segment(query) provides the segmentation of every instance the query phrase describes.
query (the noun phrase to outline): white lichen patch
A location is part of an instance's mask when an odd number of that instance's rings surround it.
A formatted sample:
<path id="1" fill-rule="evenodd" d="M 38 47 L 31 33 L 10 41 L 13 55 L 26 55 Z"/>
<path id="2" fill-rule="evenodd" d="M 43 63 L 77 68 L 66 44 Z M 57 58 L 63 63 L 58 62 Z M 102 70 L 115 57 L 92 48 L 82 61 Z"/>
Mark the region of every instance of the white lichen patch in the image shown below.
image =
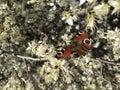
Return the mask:
<path id="1" fill-rule="evenodd" d="M 1 38 L 0 36 L 0 42 L 2 42 L 2 43 L 6 41 L 9 36 L 8 35 L 6 31 L 4 31 L 0 33 Z"/>
<path id="2" fill-rule="evenodd" d="M 18 77 L 13 77 L 13 76 L 9 78 L 9 82 L 3 87 L 3 90 L 8 90 L 6 89 L 13 90 L 23 90 L 25 89 L 21 87 L 20 82 L 17 78 Z"/>
<path id="3" fill-rule="evenodd" d="M 37 2 L 37 0 L 28 0 L 27 3 L 28 4 L 33 4 Z"/>
<path id="4" fill-rule="evenodd" d="M 116 73 L 115 76 L 116 79 L 119 84 L 120 82 L 120 73 Z"/>
<path id="5" fill-rule="evenodd" d="M 21 39 L 21 34 L 19 29 L 16 25 L 15 27 L 11 28 L 11 34 L 10 35 L 11 41 L 15 43 L 15 44 L 19 44 L 19 42 L 20 42 L 22 38 Z"/>
<path id="6" fill-rule="evenodd" d="M 62 36 L 60 37 L 64 40 L 62 41 L 65 41 L 67 45 L 69 45 L 71 41 L 72 35 L 70 36 L 67 35 L 69 34 L 65 34 Z"/>
<path id="7" fill-rule="evenodd" d="M 68 23 L 68 25 L 72 26 L 74 22 L 75 20 L 76 22 L 77 18 L 75 15 L 73 16 L 69 13 L 71 12 L 65 11 L 63 11 L 61 15 L 61 19 L 64 21 L 66 22 L 64 23 Z"/>
<path id="8" fill-rule="evenodd" d="M 93 69 L 97 69 L 96 70 L 100 68 L 101 66 L 101 62 L 93 59 L 88 56 L 90 55 L 85 55 L 87 56 L 83 56 L 81 59 L 80 57 L 75 59 L 73 57 L 74 61 L 73 61 L 75 65 L 76 66 L 80 66 L 81 68 L 81 70 L 83 70 L 85 74 L 89 74 L 88 73 L 90 74 L 88 75 L 93 74 Z"/>
<path id="9" fill-rule="evenodd" d="M 55 55 L 54 47 L 52 45 L 50 46 L 44 42 L 40 41 L 38 42 L 32 41 L 32 43 L 28 43 L 28 45 L 29 45 L 27 49 L 26 49 L 29 53 L 37 55 L 39 57 L 43 57 L 48 58 Z"/>
<path id="10" fill-rule="evenodd" d="M 91 3 L 96 0 L 81 0 L 80 1 L 80 5 L 86 4 L 84 3 L 87 1 L 89 3 Z"/>
<path id="11" fill-rule="evenodd" d="M 46 3 L 50 6 L 51 6 L 50 12 L 51 11 L 56 10 L 56 5 L 54 3 L 50 2 L 51 3 Z"/>
<path id="12" fill-rule="evenodd" d="M 112 10 L 112 14 L 116 14 L 119 15 L 120 11 L 120 0 L 109 0 L 108 2 L 113 8 L 114 6 L 113 12 Z"/>
<path id="13" fill-rule="evenodd" d="M 113 31 L 114 30 L 109 30 L 107 34 L 106 39 L 108 40 L 108 44 L 112 45 L 114 57 L 115 60 L 118 60 L 120 57 L 120 29 L 116 27 L 117 28 Z"/>
<path id="14" fill-rule="evenodd" d="M 94 28 L 97 28 L 95 21 L 95 18 L 93 14 L 89 14 L 87 15 L 86 24 L 86 30 L 90 29 L 92 32 L 96 29 Z"/>
<path id="15" fill-rule="evenodd" d="M 102 17 L 106 16 L 109 12 L 109 8 L 111 7 L 107 4 L 103 3 L 99 5 L 98 5 L 93 8 L 93 10 L 97 16 L 101 19 L 102 19 Z"/>
<path id="16" fill-rule="evenodd" d="M 45 63 L 42 68 L 38 68 L 38 71 L 43 78 L 44 78 L 46 83 L 51 83 L 57 81 L 59 78 L 61 73 L 63 74 L 62 77 L 63 78 L 65 82 L 70 83 L 72 79 L 70 73 L 69 69 L 67 68 L 69 68 L 66 61 L 62 60 L 64 61 L 59 61 L 55 58 L 50 58 L 50 62 L 49 63 Z M 61 71 L 62 69 L 62 72 Z"/>

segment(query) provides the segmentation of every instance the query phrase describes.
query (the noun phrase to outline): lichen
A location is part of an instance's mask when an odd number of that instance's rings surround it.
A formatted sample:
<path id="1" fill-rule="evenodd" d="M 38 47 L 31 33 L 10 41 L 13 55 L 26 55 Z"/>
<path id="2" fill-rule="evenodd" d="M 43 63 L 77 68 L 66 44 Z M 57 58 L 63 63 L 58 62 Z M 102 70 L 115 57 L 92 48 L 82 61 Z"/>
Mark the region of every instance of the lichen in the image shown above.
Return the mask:
<path id="1" fill-rule="evenodd" d="M 120 88 L 120 43 L 120 0 L 0 0 L 0 90 L 119 90 Z M 89 50 L 85 50 L 86 54 L 84 55 L 79 55 L 75 53 L 77 52 L 72 52 L 69 59 L 60 58 L 56 57 L 57 53 L 66 47 L 74 43 L 74 39 L 80 31 L 84 31 L 87 35 L 92 41 L 92 48 Z M 76 44 L 72 46 L 74 48 Z"/>

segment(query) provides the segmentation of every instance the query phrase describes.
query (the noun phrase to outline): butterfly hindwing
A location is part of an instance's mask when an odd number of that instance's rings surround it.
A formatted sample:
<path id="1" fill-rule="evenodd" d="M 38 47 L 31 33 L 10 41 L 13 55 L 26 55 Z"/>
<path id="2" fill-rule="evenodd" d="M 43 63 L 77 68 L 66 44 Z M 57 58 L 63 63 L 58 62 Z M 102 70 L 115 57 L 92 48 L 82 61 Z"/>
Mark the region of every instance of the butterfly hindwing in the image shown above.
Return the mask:
<path id="1" fill-rule="evenodd" d="M 66 59 L 70 58 L 73 48 L 72 50 L 72 46 L 68 46 L 62 51 L 64 52 L 59 52 L 57 55 L 57 57 L 61 58 L 65 58 Z"/>

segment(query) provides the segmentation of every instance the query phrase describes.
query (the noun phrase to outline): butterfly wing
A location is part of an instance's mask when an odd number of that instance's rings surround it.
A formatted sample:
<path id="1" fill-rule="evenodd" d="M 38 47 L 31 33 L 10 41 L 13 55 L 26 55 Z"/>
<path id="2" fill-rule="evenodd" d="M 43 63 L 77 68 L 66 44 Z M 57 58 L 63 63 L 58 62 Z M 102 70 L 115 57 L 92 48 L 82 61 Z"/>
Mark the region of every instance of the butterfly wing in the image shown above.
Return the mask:
<path id="1" fill-rule="evenodd" d="M 92 40 L 87 38 L 83 40 L 82 41 L 81 45 L 84 46 L 87 50 L 91 49 L 92 45 Z"/>
<path id="2" fill-rule="evenodd" d="M 78 42 L 78 48 L 77 46 L 76 51 L 78 54 L 85 55 L 88 50 L 92 47 L 92 40 L 90 39 L 85 39 L 83 40 Z"/>
<path id="3" fill-rule="evenodd" d="M 62 51 L 64 52 L 59 52 L 57 55 L 58 58 L 62 58 L 66 59 L 70 58 L 73 48 L 72 50 L 72 46 L 68 46 Z"/>
<path id="4" fill-rule="evenodd" d="M 81 41 L 88 37 L 86 33 L 84 32 L 80 32 L 75 36 L 74 41 L 77 42 Z"/>

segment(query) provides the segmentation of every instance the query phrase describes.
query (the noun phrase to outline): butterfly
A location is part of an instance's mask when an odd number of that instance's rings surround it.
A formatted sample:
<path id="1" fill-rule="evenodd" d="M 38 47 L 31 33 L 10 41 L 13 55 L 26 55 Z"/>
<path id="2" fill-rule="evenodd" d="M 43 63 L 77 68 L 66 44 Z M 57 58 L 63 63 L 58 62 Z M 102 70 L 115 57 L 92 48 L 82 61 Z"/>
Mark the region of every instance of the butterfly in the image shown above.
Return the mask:
<path id="1" fill-rule="evenodd" d="M 84 55 L 88 52 L 87 51 L 91 49 L 92 45 L 92 39 L 89 39 L 87 33 L 82 31 L 83 32 L 79 32 L 73 39 L 71 43 L 71 44 L 66 47 L 64 48 L 66 49 L 64 49 L 60 52 L 57 53 L 57 57 L 60 58 L 69 59 L 70 58 L 72 53 L 75 52 L 80 55 Z"/>

